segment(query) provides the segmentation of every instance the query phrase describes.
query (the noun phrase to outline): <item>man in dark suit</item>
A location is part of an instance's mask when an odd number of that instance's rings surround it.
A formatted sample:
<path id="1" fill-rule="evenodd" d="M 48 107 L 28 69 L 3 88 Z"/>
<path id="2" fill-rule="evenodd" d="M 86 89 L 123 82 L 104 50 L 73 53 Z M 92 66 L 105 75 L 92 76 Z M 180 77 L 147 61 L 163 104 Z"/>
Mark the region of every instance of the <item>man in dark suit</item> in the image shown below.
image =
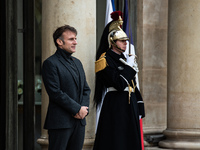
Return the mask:
<path id="1" fill-rule="evenodd" d="M 86 120 L 85 119 L 88 113 L 89 101 L 90 89 L 87 83 L 83 67 L 80 61 L 76 58 L 71 55 L 76 51 L 76 47 L 77 43 L 76 38 L 77 33 L 76 29 L 68 25 L 65 25 L 58 28 L 53 34 L 54 42 L 58 50 L 51 56 L 44 61 L 42 68 L 42 76 L 45 87 L 47 92 L 49 96 L 49 104 L 45 122 L 44 127 L 46 129 L 48 129 L 49 139 L 49 150 L 81 150 L 83 145 L 84 140 Z"/>

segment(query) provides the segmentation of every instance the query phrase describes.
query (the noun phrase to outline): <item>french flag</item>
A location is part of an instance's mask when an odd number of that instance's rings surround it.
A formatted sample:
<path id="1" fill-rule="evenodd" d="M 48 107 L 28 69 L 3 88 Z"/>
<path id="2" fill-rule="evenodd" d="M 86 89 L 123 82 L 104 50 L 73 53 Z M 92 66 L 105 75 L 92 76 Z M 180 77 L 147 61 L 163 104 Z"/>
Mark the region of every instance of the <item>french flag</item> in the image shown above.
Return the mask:
<path id="1" fill-rule="evenodd" d="M 123 29 L 125 33 L 126 33 L 129 38 L 129 41 L 127 41 L 127 45 L 126 50 L 124 53 L 125 57 L 126 56 L 129 54 L 135 55 L 135 48 L 133 43 L 132 30 L 129 26 L 129 19 L 128 8 L 129 10 L 128 5 L 128 1 L 126 0 L 124 0 L 124 12 L 123 25 Z M 137 88 L 139 89 L 139 86 L 138 73 L 136 75 Z"/>
<path id="2" fill-rule="evenodd" d="M 112 21 L 111 15 L 110 15 L 114 10 L 115 12 L 115 9 L 114 0 L 107 0 L 106 5 L 106 11 L 105 22 L 105 26 L 111 21 Z"/>

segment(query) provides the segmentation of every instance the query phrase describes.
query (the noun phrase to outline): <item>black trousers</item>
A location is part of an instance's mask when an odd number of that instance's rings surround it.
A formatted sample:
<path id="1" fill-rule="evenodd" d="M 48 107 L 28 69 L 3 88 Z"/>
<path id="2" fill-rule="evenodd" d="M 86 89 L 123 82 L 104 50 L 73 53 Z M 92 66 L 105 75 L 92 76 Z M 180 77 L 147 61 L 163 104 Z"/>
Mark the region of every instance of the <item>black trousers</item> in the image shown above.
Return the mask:
<path id="1" fill-rule="evenodd" d="M 48 130 L 49 138 L 49 150 L 82 150 L 84 140 L 85 132 L 85 126 L 81 125 L 80 121 L 77 121 L 74 126 L 73 128 L 61 129 L 50 129 Z"/>

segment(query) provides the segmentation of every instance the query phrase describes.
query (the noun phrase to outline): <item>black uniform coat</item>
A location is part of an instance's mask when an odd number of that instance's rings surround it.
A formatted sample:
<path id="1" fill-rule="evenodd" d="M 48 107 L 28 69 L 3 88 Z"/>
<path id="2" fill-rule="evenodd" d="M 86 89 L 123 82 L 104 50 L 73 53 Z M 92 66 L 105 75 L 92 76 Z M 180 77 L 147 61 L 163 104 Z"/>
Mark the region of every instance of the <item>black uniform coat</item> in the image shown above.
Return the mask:
<path id="1" fill-rule="evenodd" d="M 141 150 L 141 142 L 139 120 L 139 114 L 144 115 L 144 110 L 139 110 L 138 106 L 137 101 L 142 101 L 142 98 L 137 88 L 136 89 L 135 93 L 131 92 L 130 103 L 129 105 L 129 97 L 128 92 L 123 90 L 127 87 L 127 82 L 132 86 L 132 79 L 135 84 L 135 75 L 136 73 L 134 69 L 120 62 L 119 59 L 120 57 L 124 58 L 123 54 L 119 55 L 112 51 L 113 50 L 108 50 L 105 56 L 107 64 L 106 68 L 98 72 L 97 71 L 98 78 L 103 85 L 107 88 L 109 87 L 113 87 L 118 91 L 111 91 L 106 93 L 100 115 L 99 120 L 94 147 L 93 150 Z"/>
<path id="2" fill-rule="evenodd" d="M 68 53 L 64 50 L 58 49 L 55 54 L 46 59 L 43 64 L 42 71 L 42 76 L 45 87 L 47 92 L 49 96 L 49 104 L 45 122 L 44 127 L 46 129 L 59 129 L 72 128 L 76 120 L 73 116 L 80 111 L 81 106 L 89 106 L 89 101 L 90 89 L 86 81 L 86 79 L 82 64 L 77 58 L 73 57 Z M 73 70 L 73 65 L 70 65 L 69 59 L 74 62 L 75 67 Z M 80 120 L 82 125 L 86 125 L 85 119 Z M 76 74 L 75 71 L 79 71 Z"/>

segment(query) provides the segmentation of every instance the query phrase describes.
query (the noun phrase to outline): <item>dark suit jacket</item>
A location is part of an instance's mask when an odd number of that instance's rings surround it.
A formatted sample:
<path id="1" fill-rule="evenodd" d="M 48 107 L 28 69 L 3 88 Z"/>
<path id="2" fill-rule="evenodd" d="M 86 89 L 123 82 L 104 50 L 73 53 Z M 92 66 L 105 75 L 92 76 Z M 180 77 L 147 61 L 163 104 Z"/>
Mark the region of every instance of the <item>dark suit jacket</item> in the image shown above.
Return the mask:
<path id="1" fill-rule="evenodd" d="M 63 54 L 64 50 L 60 49 L 58 49 L 55 54 L 49 57 L 49 58 L 44 61 L 42 68 L 42 76 L 45 87 L 47 92 L 49 96 L 49 104 L 45 122 L 44 127 L 46 129 L 52 129 L 71 128 L 76 120 L 73 116 L 77 113 L 78 113 L 82 105 L 83 106 L 88 106 L 89 108 L 89 101 L 90 89 L 86 81 L 86 79 L 83 67 L 81 63 L 77 58 L 73 57 L 72 57 L 75 64 L 78 70 L 79 76 L 79 81 L 76 79 L 71 67 L 67 62 L 64 55 Z M 80 120 L 82 125 L 86 125 L 86 123 L 85 119 L 81 120 Z"/>

